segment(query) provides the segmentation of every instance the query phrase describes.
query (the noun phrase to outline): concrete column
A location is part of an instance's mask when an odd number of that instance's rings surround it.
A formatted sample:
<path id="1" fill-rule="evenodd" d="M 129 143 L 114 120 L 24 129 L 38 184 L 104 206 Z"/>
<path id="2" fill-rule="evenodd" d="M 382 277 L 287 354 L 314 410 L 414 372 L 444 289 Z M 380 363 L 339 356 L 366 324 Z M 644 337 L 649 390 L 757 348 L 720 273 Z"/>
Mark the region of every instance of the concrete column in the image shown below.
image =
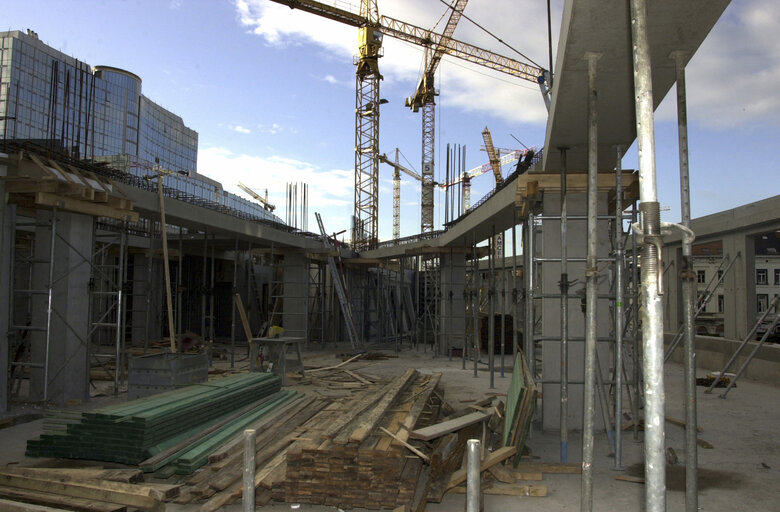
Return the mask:
<path id="1" fill-rule="evenodd" d="M 285 254 L 283 261 L 283 299 L 282 310 L 283 326 L 285 330 L 285 336 L 307 337 L 308 289 L 308 258 L 302 254 Z"/>
<path id="2" fill-rule="evenodd" d="M 585 275 L 585 262 L 587 233 L 585 220 L 576 220 L 570 217 L 585 217 L 587 198 L 585 192 L 574 192 L 569 190 L 567 194 L 568 202 L 568 232 L 567 236 L 569 281 L 577 281 L 570 288 L 568 314 L 569 338 L 568 362 L 569 373 L 567 422 L 570 430 L 580 430 L 583 426 L 584 337 L 585 327 L 584 316 L 581 306 L 581 299 L 584 295 Z M 537 300 L 537 308 L 541 308 L 542 324 L 542 374 L 543 408 L 543 429 L 557 432 L 560 428 L 560 357 L 561 316 L 560 299 Z M 560 220 L 544 220 L 538 239 L 539 257 L 544 258 L 561 258 Z M 541 263 L 541 294 L 559 294 L 560 266 L 559 262 Z M 610 336 L 611 317 L 608 300 L 599 298 L 596 317 L 604 320 L 597 323 L 597 338 L 602 339 Z M 598 224 L 598 258 L 609 257 L 609 222 L 600 220 Z M 560 194 L 547 190 L 542 203 L 543 215 L 558 216 L 560 212 Z M 597 342 L 597 349 L 602 374 L 606 381 L 609 375 L 610 348 L 607 343 Z M 598 215 L 608 215 L 608 199 L 606 191 L 598 191 Z M 610 293 L 607 272 L 603 270 L 597 293 L 602 296 Z M 595 412 L 595 428 L 601 431 L 605 428 L 600 411 Z M 612 263 L 600 261 L 599 268 Z"/>
<path id="3" fill-rule="evenodd" d="M 77 214 L 57 212 L 57 238 L 54 249 L 54 283 L 52 297 L 52 306 L 55 311 L 51 316 L 49 365 L 48 372 L 48 396 L 51 403 L 62 405 L 69 400 L 82 400 L 88 397 L 88 367 L 86 343 L 89 326 L 89 290 L 90 266 L 80 255 L 89 257 L 92 251 L 93 217 Z M 50 230 L 46 227 L 36 227 L 35 260 L 49 261 L 51 238 Z M 42 400 L 44 385 L 44 368 L 31 368 L 30 397 L 34 400 Z M 36 362 L 45 360 L 45 332 L 33 332 L 31 336 L 31 359 Z M 46 296 L 35 296 L 31 324 L 35 326 L 46 326 Z M 33 288 L 42 290 L 47 288 L 48 272 L 36 271 L 33 275 Z M 40 224 L 50 223 L 51 211 L 38 210 L 36 220 Z M 68 241 L 71 247 L 64 243 L 63 239 Z"/>
<path id="4" fill-rule="evenodd" d="M 150 268 L 147 254 L 131 254 L 129 265 L 133 267 L 133 304 L 131 330 L 131 345 L 136 346 L 143 346 L 146 335 L 147 321 L 149 326 L 149 341 L 158 340 L 162 337 L 160 320 L 161 316 L 160 306 L 163 300 L 162 296 L 163 292 L 161 279 L 162 271 L 159 267 L 161 262 L 153 258 L 152 262 L 153 268 Z M 151 272 L 151 281 L 148 277 Z"/>
<path id="5" fill-rule="evenodd" d="M 6 202 L 5 181 L 1 178 L 7 175 L 7 165 L 0 163 L 0 306 L 0 344 L 0 413 L 6 412 L 8 407 L 9 382 L 8 365 L 9 346 L 7 333 L 9 328 L 10 322 L 8 317 L 11 298 L 11 288 L 10 267 L 12 255 L 11 250 L 13 244 L 14 228 L 12 224 L 13 218 L 9 207 Z"/>
<path id="6" fill-rule="evenodd" d="M 723 254 L 732 258 L 739 252 L 740 256 L 731 270 L 726 276 L 723 283 L 724 307 L 724 337 L 728 339 L 741 340 L 745 338 L 756 321 L 755 270 L 755 250 L 753 238 L 739 233 L 734 233 L 723 236 Z"/>
<path id="7" fill-rule="evenodd" d="M 442 349 L 442 355 L 448 355 L 447 348 L 456 349 L 464 348 L 466 328 L 466 312 L 464 294 L 465 285 L 466 259 L 464 253 L 442 253 L 440 260 L 441 298 L 440 310 L 442 322 L 439 335 L 440 339 L 439 345 Z"/>

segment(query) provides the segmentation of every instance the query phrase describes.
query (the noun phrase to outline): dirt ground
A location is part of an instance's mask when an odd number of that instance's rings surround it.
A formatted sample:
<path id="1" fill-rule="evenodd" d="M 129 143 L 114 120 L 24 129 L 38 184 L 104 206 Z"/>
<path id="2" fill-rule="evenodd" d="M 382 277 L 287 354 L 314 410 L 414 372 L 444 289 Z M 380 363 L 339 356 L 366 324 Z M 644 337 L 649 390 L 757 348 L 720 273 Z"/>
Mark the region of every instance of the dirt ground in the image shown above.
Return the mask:
<path id="1" fill-rule="evenodd" d="M 705 511 L 780 511 L 780 388 L 756 382 L 740 381 L 725 399 L 720 399 L 718 389 L 712 394 L 705 394 L 701 386 L 697 390 L 699 424 L 702 429 L 699 438 L 711 444 L 711 449 L 699 448 L 699 509 Z M 492 393 L 506 393 L 511 375 L 507 370 L 502 378 L 496 362 L 495 387 L 490 389 L 490 374 L 482 364 L 477 377 L 473 377 L 473 363 L 463 370 L 461 360 L 434 356 L 429 352 L 407 349 L 394 358 L 377 361 L 355 361 L 348 368 L 373 376 L 397 376 L 410 366 L 423 373 L 441 372 L 445 397 L 456 409 Z M 638 440 L 634 440 L 632 432 L 625 432 L 623 439 L 623 471 L 615 471 L 606 436 L 602 433 L 596 436 L 594 474 L 594 511 L 644 510 L 644 485 L 614 479 L 618 475 L 642 476 L 642 432 Z M 545 474 L 543 482 L 531 482 L 547 486 L 547 497 L 513 497 L 485 495 L 485 511 L 575 511 L 580 509 L 581 475 Z M 26 441 L 41 434 L 43 419 L 37 419 L 0 429 L 0 465 L 41 466 L 53 465 L 66 466 L 72 462 L 29 458 L 24 456 Z M 676 465 L 667 466 L 667 510 L 672 512 L 685 510 L 684 456 L 684 429 L 666 422 L 666 445 L 673 448 L 679 459 Z M 669 363 L 665 372 L 667 416 L 684 419 L 683 372 L 680 365 Z M 538 462 L 558 462 L 559 452 L 558 432 L 542 432 L 535 427 L 527 443 Z M 306 366 L 329 366 L 338 362 L 333 351 L 314 351 L 303 354 Z M 464 510 L 465 495 L 448 493 L 441 504 L 428 504 L 429 511 Z M 262 509 L 313 511 L 337 511 L 332 507 L 272 503 Z M 72 409 L 83 410 L 104 406 L 124 398 L 106 393 Z M 580 463 L 581 434 L 573 431 L 569 437 L 569 462 Z M 39 407 L 17 407 L 2 419 L 40 414 Z M 196 505 L 169 505 L 168 511 L 190 511 L 198 509 Z M 240 502 L 224 509 L 230 511 L 241 511 Z M 237 358 L 237 367 L 247 363 Z M 82 463 L 72 460 L 74 468 Z"/>

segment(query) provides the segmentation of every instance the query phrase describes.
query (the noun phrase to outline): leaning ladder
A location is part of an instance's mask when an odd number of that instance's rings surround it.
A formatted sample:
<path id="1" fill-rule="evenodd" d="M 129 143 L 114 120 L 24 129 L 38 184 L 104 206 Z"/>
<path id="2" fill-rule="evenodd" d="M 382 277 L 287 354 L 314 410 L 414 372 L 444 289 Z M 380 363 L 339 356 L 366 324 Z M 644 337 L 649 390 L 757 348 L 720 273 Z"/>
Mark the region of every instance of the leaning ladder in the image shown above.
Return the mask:
<path id="1" fill-rule="evenodd" d="M 336 264 L 333 256 L 329 253 L 328 258 L 328 265 L 334 285 L 335 290 L 341 306 L 351 344 L 353 350 L 358 350 L 363 346 L 354 323 L 351 306 L 347 299 L 342 276 Z M 325 230 L 320 214 L 315 212 L 322 240 L 326 248 L 335 250 Z"/>

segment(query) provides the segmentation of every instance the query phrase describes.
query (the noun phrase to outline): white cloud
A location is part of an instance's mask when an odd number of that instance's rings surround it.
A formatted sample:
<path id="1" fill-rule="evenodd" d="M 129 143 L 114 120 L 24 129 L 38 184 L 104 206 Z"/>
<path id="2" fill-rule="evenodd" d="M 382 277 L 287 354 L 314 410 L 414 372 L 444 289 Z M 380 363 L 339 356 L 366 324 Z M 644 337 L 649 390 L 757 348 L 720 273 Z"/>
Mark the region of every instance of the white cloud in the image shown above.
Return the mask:
<path id="1" fill-rule="evenodd" d="M 237 126 L 231 126 L 230 128 L 234 131 L 245 134 L 250 134 L 251 130 L 248 128 L 244 127 L 240 125 L 235 125 Z"/>
<path id="2" fill-rule="evenodd" d="M 445 56 L 440 65 L 436 86 L 442 91 L 437 103 L 467 111 L 486 112 L 511 121 L 542 123 L 546 121 L 547 115 L 538 87 L 533 83 L 499 73 L 471 63 Z M 336 59 L 351 60 L 356 50 L 356 29 L 319 16 L 263 0 L 236 0 L 236 7 L 241 23 L 253 33 L 264 38 L 268 44 L 282 46 L 312 43 L 322 47 Z M 547 65 L 543 60 L 547 54 L 546 18 L 546 3 L 529 0 L 474 0 L 466 7 L 466 14 L 527 55 L 538 60 L 543 67 Z M 409 95 L 414 91 L 422 70 L 424 53 L 420 47 L 386 37 L 383 43 L 384 55 L 380 62 L 380 69 L 384 77 L 383 86 L 397 82 L 408 83 Z M 391 2 L 378 2 L 381 14 L 422 27 L 429 28 L 439 20 L 436 30 L 441 31 L 448 17 L 440 18 L 446 7 L 441 2 L 419 2 L 411 0 L 398 0 Z M 521 61 L 525 60 L 463 18 L 454 32 L 455 38 Z M 492 16 L 497 12 L 516 12 L 517 16 Z M 323 79 L 333 84 L 337 82 L 335 78 L 327 76 Z M 490 94 L 474 94 L 474 91 L 490 91 Z M 518 26 L 518 17 L 525 20 Z M 554 12 L 560 12 L 561 8 L 557 5 Z M 540 23 L 531 23 L 536 18 Z"/>
<path id="3" fill-rule="evenodd" d="M 780 116 L 780 94 L 776 93 L 780 81 L 780 47 L 776 42 L 777 31 L 780 26 L 780 3 L 775 0 L 752 0 L 748 2 L 732 2 L 718 23 L 692 59 L 686 70 L 687 94 L 689 116 L 695 121 L 718 128 L 726 128 L 764 123 L 776 125 Z M 673 105 L 666 109 L 665 117 L 677 116 L 673 101 L 667 101 Z"/>
<path id="4" fill-rule="evenodd" d="M 239 154 L 223 147 L 212 147 L 198 150 L 198 172 L 222 183 L 224 189 L 251 200 L 251 197 L 237 187 L 239 181 L 263 196 L 267 188 L 270 202 L 276 206 L 275 214 L 284 218 L 287 183 L 307 183 L 309 195 L 308 202 L 312 218 L 309 223 L 309 230 L 317 225 L 312 223 L 314 211 L 326 213 L 330 223 L 334 223 L 335 217 L 345 217 L 343 211 L 348 210 L 351 216 L 352 209 L 354 178 L 354 171 L 341 169 L 322 169 L 314 164 L 280 156 L 271 156 L 265 157 L 247 154 Z M 346 227 L 344 222 L 339 229 Z"/>

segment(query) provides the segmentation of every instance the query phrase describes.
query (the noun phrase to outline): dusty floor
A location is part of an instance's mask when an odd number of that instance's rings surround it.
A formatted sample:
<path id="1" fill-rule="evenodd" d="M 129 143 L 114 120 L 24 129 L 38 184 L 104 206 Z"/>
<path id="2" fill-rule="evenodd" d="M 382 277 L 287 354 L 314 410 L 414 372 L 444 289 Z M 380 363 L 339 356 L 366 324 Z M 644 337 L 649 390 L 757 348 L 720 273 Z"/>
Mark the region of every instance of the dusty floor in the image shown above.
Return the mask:
<path id="1" fill-rule="evenodd" d="M 718 393 L 706 394 L 701 386 L 697 391 L 699 423 L 703 430 L 699 437 L 713 445 L 712 449 L 699 448 L 699 509 L 705 511 L 780 511 L 780 388 L 749 381 L 741 381 L 725 400 L 718 398 Z M 407 349 L 394 359 L 356 362 L 349 367 L 374 376 L 399 375 L 405 368 L 414 367 L 423 372 L 441 372 L 446 398 L 455 406 L 465 407 L 471 400 L 483 398 L 487 393 L 506 393 L 510 378 L 509 372 L 502 378 L 496 370 L 494 390 L 490 388 L 490 375 L 482 364 L 475 379 L 471 364 L 463 371 L 461 359 L 453 360 Z M 631 432 L 625 432 L 623 447 L 624 472 L 613 471 L 614 459 L 610 457 L 606 437 L 602 434 L 596 437 L 594 481 L 594 510 L 644 510 L 644 485 L 614 480 L 617 474 L 640 475 L 643 469 L 641 437 L 635 442 Z M 580 509 L 580 475 L 545 475 L 542 484 L 547 486 L 549 496 L 541 498 L 485 496 L 486 512 L 520 510 L 531 512 L 545 510 L 572 511 Z M 43 419 L 0 429 L 0 465 L 13 464 L 42 466 L 67 463 L 27 458 L 24 454 L 26 440 L 40 435 Z M 677 465 L 667 468 L 667 511 L 684 511 L 684 429 L 666 423 L 666 445 L 674 448 L 680 459 Z M 684 418 L 682 367 L 673 363 L 666 366 L 666 408 L 668 417 Z M 558 432 L 541 432 L 536 428 L 527 444 L 540 462 L 557 462 L 559 451 Z M 441 504 L 429 504 L 428 511 L 464 510 L 465 495 L 448 494 Z M 304 355 L 306 365 L 323 366 L 336 364 L 333 352 L 311 351 Z M 569 462 L 579 462 L 580 433 L 570 433 Z M 112 396 L 96 397 L 77 409 L 95 408 L 117 400 Z M 167 505 L 170 511 L 196 511 L 196 505 Z M 300 511 L 336 511 L 334 507 L 299 506 Z M 296 505 L 272 503 L 264 509 L 292 510 Z M 15 416 L 39 412 L 35 407 L 14 409 Z M 224 509 L 231 511 L 242 510 L 239 502 Z"/>

